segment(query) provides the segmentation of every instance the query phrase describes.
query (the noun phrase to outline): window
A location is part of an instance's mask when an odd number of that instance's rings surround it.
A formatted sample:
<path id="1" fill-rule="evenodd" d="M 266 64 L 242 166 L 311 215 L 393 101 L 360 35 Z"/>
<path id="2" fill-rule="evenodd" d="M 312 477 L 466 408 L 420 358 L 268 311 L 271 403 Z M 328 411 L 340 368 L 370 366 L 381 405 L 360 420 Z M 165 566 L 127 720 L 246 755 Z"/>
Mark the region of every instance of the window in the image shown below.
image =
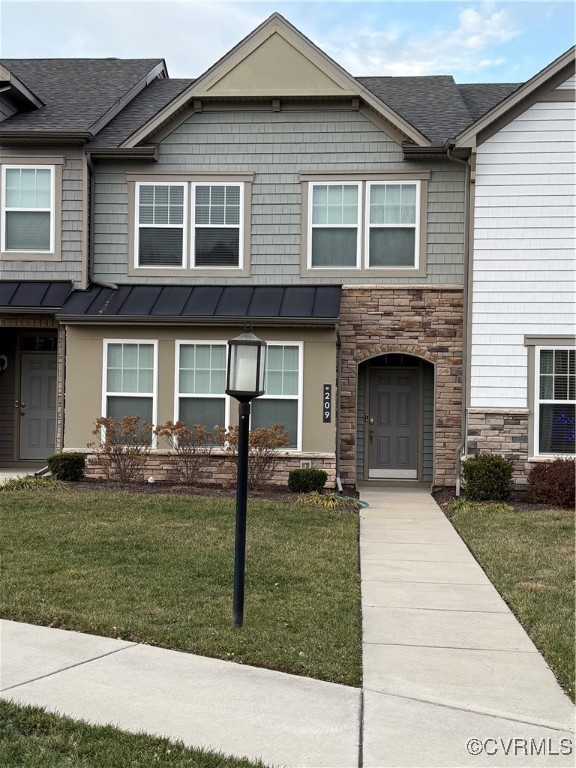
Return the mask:
<path id="1" fill-rule="evenodd" d="M 2 252 L 12 252 L 54 253 L 54 226 L 55 174 L 54 166 L 4 166 L 2 176 L 3 203 Z"/>
<path id="2" fill-rule="evenodd" d="M 252 402 L 252 410 L 251 429 L 270 427 L 276 424 L 283 424 L 288 435 L 290 448 L 301 450 L 302 358 L 302 344 L 281 344 L 274 342 L 268 342 L 266 354 L 265 375 L 265 394 Z"/>
<path id="3" fill-rule="evenodd" d="M 367 229 L 368 267 L 416 267 L 417 251 L 417 243 L 416 234 L 418 215 L 417 185 L 413 183 L 368 183 L 368 194 L 369 223 Z"/>
<path id="4" fill-rule="evenodd" d="M 237 274 L 244 269 L 244 253 L 248 246 L 246 240 L 249 235 L 245 205 L 246 188 L 250 188 L 250 182 L 216 181 L 182 181 L 168 177 L 155 182 L 149 175 L 146 180 L 136 181 L 134 197 L 134 268 L 140 275 L 145 268 L 152 275 L 160 269 L 176 269 L 190 273 L 200 270 L 209 270 L 220 275 Z M 139 177 L 128 176 L 129 181 Z"/>
<path id="5" fill-rule="evenodd" d="M 311 267 L 335 267 L 354 268 L 358 266 L 359 250 L 359 184 L 313 184 L 311 199 Z"/>
<path id="6" fill-rule="evenodd" d="M 561 349 L 540 348 L 536 350 L 537 376 L 535 419 L 536 424 L 535 435 L 539 455 L 575 454 L 576 380 L 576 350 L 567 348 Z"/>
<path id="7" fill-rule="evenodd" d="M 142 267 L 182 267 L 184 262 L 185 200 L 187 187 L 183 184 L 158 183 L 160 184 L 137 184 L 137 191 L 137 264 Z"/>
<path id="8" fill-rule="evenodd" d="M 118 420 L 126 416 L 140 416 L 140 425 L 145 423 L 154 424 L 156 420 L 156 390 L 155 373 L 157 369 L 157 359 L 156 342 L 105 341 L 104 383 L 103 390 L 103 415 Z"/>
<path id="9" fill-rule="evenodd" d="M 425 209 L 422 201 L 427 191 L 426 177 L 420 174 L 421 180 L 407 179 L 397 173 L 391 180 L 310 181 L 308 191 L 307 270 L 364 270 L 368 274 L 374 270 L 394 276 L 405 275 L 409 269 L 412 273 L 425 274 L 425 266 L 421 257 L 425 252 L 426 228 L 421 212 Z M 310 180 L 311 175 L 301 174 L 303 181 Z"/>
<path id="10" fill-rule="evenodd" d="M 216 425 L 226 427 L 229 420 L 228 407 L 228 399 L 225 394 L 226 378 L 226 343 L 193 343 L 177 342 L 177 411 L 175 420 L 181 420 L 189 427 L 198 424 L 213 432 Z"/>
<path id="11" fill-rule="evenodd" d="M 241 267 L 241 215 L 242 186 L 238 185 L 199 185 L 195 186 L 195 222 L 193 259 L 194 267 Z"/>

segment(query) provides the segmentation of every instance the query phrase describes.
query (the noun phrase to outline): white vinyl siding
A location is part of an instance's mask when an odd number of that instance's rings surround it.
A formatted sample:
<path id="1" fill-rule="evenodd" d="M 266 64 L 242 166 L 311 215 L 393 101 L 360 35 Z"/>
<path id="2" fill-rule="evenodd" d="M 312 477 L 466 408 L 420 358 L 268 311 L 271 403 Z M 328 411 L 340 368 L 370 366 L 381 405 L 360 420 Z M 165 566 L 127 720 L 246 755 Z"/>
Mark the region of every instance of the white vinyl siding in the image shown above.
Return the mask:
<path id="1" fill-rule="evenodd" d="M 265 373 L 265 394 L 252 401 L 251 429 L 266 427 L 282 424 L 287 432 L 290 441 L 289 448 L 295 450 L 302 450 L 302 401 L 303 347 L 302 343 L 288 343 L 268 342 L 266 354 Z"/>
<path id="2" fill-rule="evenodd" d="M 226 361 L 227 347 L 226 342 L 213 342 L 183 341 L 176 343 L 176 366 L 175 421 L 181 420 L 189 427 L 200 424 L 213 433 L 215 426 L 226 427 L 229 423 L 229 398 L 225 395 L 226 377 Z"/>
<path id="3" fill-rule="evenodd" d="M 475 186 L 471 390 L 471 407 L 526 408 L 528 403 L 527 351 L 524 342 L 525 335 L 564 336 L 573 334 L 575 266 L 574 262 L 575 230 L 574 104 L 567 102 L 536 103 L 478 148 Z"/>
<path id="4" fill-rule="evenodd" d="M 140 416 L 140 427 L 145 423 L 155 425 L 157 416 L 157 343 L 148 341 L 124 340 L 104 340 L 104 350 L 102 416 L 119 420 L 126 416 Z"/>
<path id="5" fill-rule="evenodd" d="M 13 166 L 7 165 L 2 168 L 2 252 L 11 252 L 54 253 L 55 190 L 55 166 Z"/>

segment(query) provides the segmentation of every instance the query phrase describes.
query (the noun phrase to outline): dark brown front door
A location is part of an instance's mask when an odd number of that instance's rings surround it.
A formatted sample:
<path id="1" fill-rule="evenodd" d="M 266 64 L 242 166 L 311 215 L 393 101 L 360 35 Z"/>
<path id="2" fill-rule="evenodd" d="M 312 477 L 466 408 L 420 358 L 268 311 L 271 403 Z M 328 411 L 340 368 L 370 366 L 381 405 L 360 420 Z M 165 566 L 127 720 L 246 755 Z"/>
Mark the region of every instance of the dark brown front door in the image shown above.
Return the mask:
<path id="1" fill-rule="evenodd" d="M 419 407 L 419 371 L 408 369 L 372 369 L 370 376 L 368 439 L 369 443 L 369 468 L 368 477 L 374 479 L 418 479 Z"/>

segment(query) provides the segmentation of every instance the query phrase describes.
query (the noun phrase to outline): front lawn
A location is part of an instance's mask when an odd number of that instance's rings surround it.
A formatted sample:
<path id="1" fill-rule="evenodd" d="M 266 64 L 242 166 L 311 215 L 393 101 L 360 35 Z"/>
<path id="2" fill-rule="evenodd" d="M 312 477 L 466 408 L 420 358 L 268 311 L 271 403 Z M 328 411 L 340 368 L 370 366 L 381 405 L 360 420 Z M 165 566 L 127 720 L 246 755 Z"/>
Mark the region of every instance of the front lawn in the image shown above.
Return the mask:
<path id="1" fill-rule="evenodd" d="M 29 768 L 123 768 L 149 768 L 154 765 L 163 768 L 264 768 L 264 764 L 225 756 L 219 753 L 186 748 L 181 742 L 175 743 L 167 739 L 138 734 L 125 733 L 111 726 L 95 726 L 47 713 L 37 707 L 21 707 L 0 699 L 0 764 L 6 768 L 22 767 Z"/>
<path id="2" fill-rule="evenodd" d="M 567 693 L 574 700 L 575 659 L 574 634 L 574 510 L 531 508 L 524 504 L 517 508 L 508 504 L 460 502 L 448 506 L 448 513 L 457 530 L 543 655 Z"/>
<path id="3" fill-rule="evenodd" d="M 4 618 L 136 641 L 356 686 L 361 683 L 361 635 L 357 513 L 332 511 L 293 504 L 251 500 L 248 508 L 246 596 L 243 628 L 231 627 L 235 516 L 233 502 L 202 497 L 156 495 L 120 492 L 2 491 L 0 495 L 0 524 L 2 547 L 2 584 L 0 614 Z"/>

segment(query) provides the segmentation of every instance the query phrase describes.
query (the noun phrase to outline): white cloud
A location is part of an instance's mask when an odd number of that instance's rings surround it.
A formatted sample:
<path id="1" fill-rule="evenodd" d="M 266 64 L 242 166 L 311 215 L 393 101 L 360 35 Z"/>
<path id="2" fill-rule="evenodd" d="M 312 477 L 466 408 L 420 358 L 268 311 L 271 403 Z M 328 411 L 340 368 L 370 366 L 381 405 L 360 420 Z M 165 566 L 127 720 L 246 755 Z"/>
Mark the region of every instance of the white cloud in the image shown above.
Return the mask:
<path id="1" fill-rule="evenodd" d="M 499 46 L 520 33 L 507 9 L 497 9 L 493 3 L 484 3 L 477 6 L 465 8 L 455 15 L 453 28 L 433 26 L 414 35 L 414 25 L 402 28 L 395 24 L 382 29 L 372 23 L 363 25 L 360 29 L 349 28 L 321 42 L 321 46 L 353 75 L 409 75 L 450 74 L 472 72 L 498 65 L 504 62 Z"/>

